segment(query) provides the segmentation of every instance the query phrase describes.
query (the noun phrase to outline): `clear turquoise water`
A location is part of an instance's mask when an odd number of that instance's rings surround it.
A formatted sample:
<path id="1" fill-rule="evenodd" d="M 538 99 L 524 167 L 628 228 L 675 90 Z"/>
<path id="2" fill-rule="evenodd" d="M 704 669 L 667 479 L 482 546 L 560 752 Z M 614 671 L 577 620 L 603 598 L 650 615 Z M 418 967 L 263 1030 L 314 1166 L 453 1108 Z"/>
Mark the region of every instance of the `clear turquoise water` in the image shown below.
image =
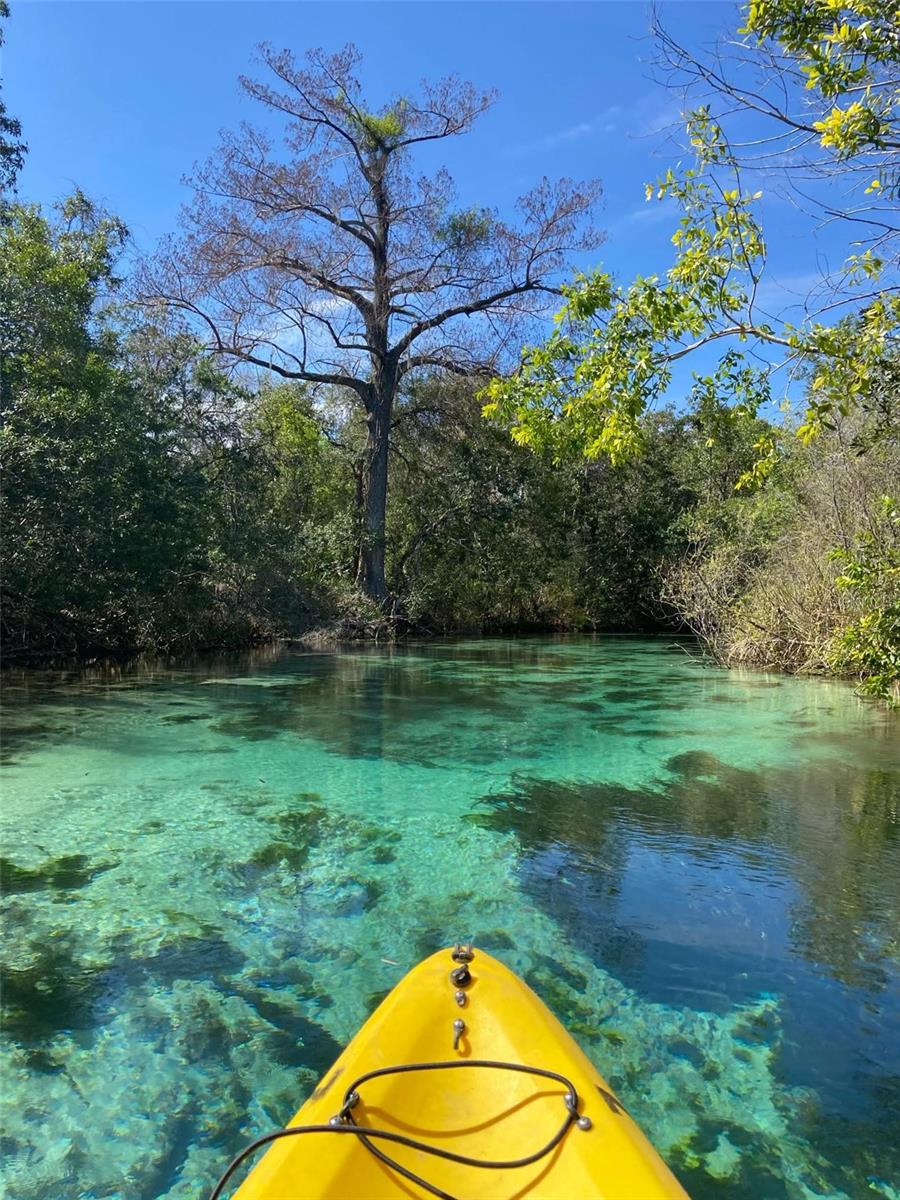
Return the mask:
<path id="1" fill-rule="evenodd" d="M 519 970 L 569 1025 L 697 1199 L 900 1196 L 900 722 L 836 683 L 728 673 L 703 665 L 666 640 L 533 639 L 434 643 L 336 653 L 271 652 L 210 666 L 99 676 L 13 678 L 7 686 L 2 827 L 6 863 L 2 1083 L 6 1194 L 16 1200 L 108 1197 L 195 1200 L 244 1141 L 285 1120 L 377 1001 L 420 956 L 458 937 L 472 938 Z"/>

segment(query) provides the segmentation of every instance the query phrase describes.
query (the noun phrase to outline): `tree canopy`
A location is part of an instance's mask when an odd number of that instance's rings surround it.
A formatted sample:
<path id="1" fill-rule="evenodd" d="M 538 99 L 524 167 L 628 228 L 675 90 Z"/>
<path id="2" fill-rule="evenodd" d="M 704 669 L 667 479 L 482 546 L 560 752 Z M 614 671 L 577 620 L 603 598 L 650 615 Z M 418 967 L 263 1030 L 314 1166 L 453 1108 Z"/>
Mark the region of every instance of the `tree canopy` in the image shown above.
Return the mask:
<path id="1" fill-rule="evenodd" d="M 855 410 L 879 406 L 882 380 L 895 360 L 900 313 L 896 196 L 899 141 L 895 126 L 900 48 L 888 9 L 865 0 L 849 5 L 765 0 L 747 5 L 739 43 L 704 60 L 693 57 L 660 28 L 658 33 L 665 64 L 685 86 L 688 103 L 701 89 L 704 102 L 686 111 L 686 130 L 695 161 L 687 170 L 670 169 L 646 188 L 646 202 L 674 201 L 681 215 L 672 237 L 675 257 L 666 272 L 620 285 L 602 270 L 578 278 L 567 290 L 554 333 L 543 344 L 525 349 L 518 373 L 496 379 L 486 391 L 486 413 L 507 423 L 520 443 L 609 456 L 614 463 L 640 451 L 640 416 L 668 393 L 673 363 L 717 342 L 726 348 L 705 384 L 732 400 L 736 412 L 752 416 L 769 397 L 775 368 L 796 380 L 813 379 L 797 434 L 811 440 Z M 851 231 L 844 267 L 810 296 L 803 319 L 790 323 L 767 309 L 762 297 L 768 249 L 759 209 L 764 190 L 750 181 L 762 170 L 794 188 L 812 176 L 820 186 L 811 199 L 826 218 L 841 219 Z M 778 127 L 770 135 L 729 135 L 728 127 L 749 110 Z M 757 482 L 772 467 L 774 448 L 771 439 L 761 440 L 755 465 L 741 483 Z M 834 191 L 826 187 L 835 175 L 854 193 L 844 212 L 834 209 Z"/>
<path id="2" fill-rule="evenodd" d="M 360 92 L 356 51 L 313 52 L 302 67 L 287 53 L 263 49 L 268 81 L 243 83 L 283 132 L 282 142 L 246 127 L 225 136 L 220 152 L 197 172 L 185 228 L 123 285 L 131 257 L 127 227 L 78 191 L 52 211 L 6 199 L 0 217 L 0 322 L 4 653 L 25 661 L 234 646 L 278 636 L 357 636 L 548 629 L 692 631 L 720 661 L 853 675 L 869 693 L 900 703 L 900 526 L 897 517 L 900 286 L 896 258 L 895 41 L 879 7 L 771 0 L 747 7 L 739 43 L 697 60 L 658 30 L 667 79 L 687 88 L 686 124 L 695 162 L 648 185 L 647 200 L 679 210 L 668 269 L 622 283 L 601 269 L 567 277 L 572 252 L 598 244 L 590 218 L 600 185 L 541 182 L 521 200 L 517 220 L 457 200 L 447 173 L 414 174 L 418 149 L 468 130 L 494 98 L 452 78 L 371 107 Z M 845 268 L 810 294 L 803 317 L 789 324 L 764 304 L 768 254 L 761 199 L 775 165 L 780 187 L 809 199 L 811 221 L 832 220 L 848 233 Z M 703 352 L 716 363 L 677 395 L 675 365 Z M 776 371 L 783 368 L 804 415 L 773 413 Z M 23 153 L 18 126 L 4 125 L 13 177 Z M 774 133 L 746 140 L 747 108 Z M 546 306 L 563 304 L 547 337 Z"/>
<path id="3" fill-rule="evenodd" d="M 5 192 L 14 190 L 17 177 L 24 163 L 27 147 L 22 138 L 21 121 L 8 115 L 5 103 L 0 96 L 0 198 Z M 5 35 L 3 22 L 9 18 L 10 12 L 7 0 L 0 0 L 0 50 L 3 46 Z"/>
<path id="4" fill-rule="evenodd" d="M 213 351 L 296 380 L 335 387 L 365 411 L 368 432 L 360 499 L 360 581 L 371 598 L 385 600 L 384 536 L 391 420 L 398 391 L 416 372 L 480 373 L 501 362 L 515 327 L 543 304 L 569 254 L 597 241 L 588 221 L 599 185 L 543 181 L 518 201 L 520 223 L 513 224 L 488 209 L 455 208 L 453 183 L 444 169 L 428 177 L 411 174 L 411 154 L 422 144 L 464 134 L 490 105 L 493 95 L 452 78 L 424 84 L 420 95 L 399 96 L 377 108 L 365 101 L 357 74 L 360 56 L 352 45 L 331 56 L 317 49 L 300 68 L 289 52 L 260 48 L 271 81 L 241 80 L 247 93 L 286 121 L 282 152 L 262 133 L 247 127 L 225 137 L 220 152 L 197 173 L 186 231 L 144 275 L 143 297 L 182 311 Z"/>

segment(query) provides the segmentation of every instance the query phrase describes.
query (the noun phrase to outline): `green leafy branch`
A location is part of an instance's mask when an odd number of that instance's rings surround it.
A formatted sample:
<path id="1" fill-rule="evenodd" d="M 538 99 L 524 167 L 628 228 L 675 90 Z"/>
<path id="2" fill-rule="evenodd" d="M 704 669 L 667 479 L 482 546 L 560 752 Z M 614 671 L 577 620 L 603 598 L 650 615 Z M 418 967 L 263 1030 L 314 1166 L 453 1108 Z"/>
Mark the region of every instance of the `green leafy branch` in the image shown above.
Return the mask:
<path id="1" fill-rule="evenodd" d="M 674 201 L 681 213 L 672 240 L 676 258 L 664 276 L 639 277 L 622 288 L 603 270 L 580 276 L 563 291 L 564 305 L 556 316 L 554 332 L 542 345 L 525 348 L 516 374 L 492 381 L 483 394 L 485 415 L 506 425 L 517 443 L 550 450 L 559 457 L 574 450 L 592 459 L 605 455 L 616 465 L 641 452 L 641 417 L 670 387 L 673 363 L 719 340 L 784 347 L 786 360 L 804 365 L 813 375 L 806 411 L 797 433 L 806 444 L 866 401 L 871 382 L 894 346 L 900 321 L 900 298 L 888 292 L 875 292 L 857 317 L 829 325 L 810 320 L 799 326 L 761 318 L 756 297 L 766 262 L 766 245 L 757 211 L 762 192 L 748 192 L 721 128 L 702 107 L 689 115 L 687 127 L 697 164 L 679 175 L 671 169 L 645 189 L 648 202 Z M 703 379 L 739 412 L 755 414 L 767 391 L 760 370 L 744 364 L 731 347 L 717 370 Z M 754 486 L 767 477 L 778 457 L 773 440 L 761 440 L 758 459 L 737 486 Z M 857 280 L 878 281 L 880 265 L 875 254 L 855 255 L 846 269 Z"/>

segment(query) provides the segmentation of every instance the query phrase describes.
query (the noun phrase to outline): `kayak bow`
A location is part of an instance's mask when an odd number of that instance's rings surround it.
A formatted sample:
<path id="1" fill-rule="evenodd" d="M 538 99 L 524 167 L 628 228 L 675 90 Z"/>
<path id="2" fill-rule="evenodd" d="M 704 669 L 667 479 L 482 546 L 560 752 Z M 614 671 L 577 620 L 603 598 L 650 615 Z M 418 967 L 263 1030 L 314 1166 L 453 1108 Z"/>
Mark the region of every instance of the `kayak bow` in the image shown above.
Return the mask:
<path id="1" fill-rule="evenodd" d="M 224 1195 L 227 1180 L 240 1161 L 265 1144 L 272 1143 L 237 1192 L 234 1200 L 396 1200 L 431 1196 L 507 1200 L 529 1197 L 567 1200 L 686 1200 L 685 1192 L 601 1076 L 559 1022 L 523 981 L 490 955 L 461 946 L 432 955 L 408 973 L 370 1017 L 286 1128 L 259 1140 L 233 1162 L 214 1195 Z"/>

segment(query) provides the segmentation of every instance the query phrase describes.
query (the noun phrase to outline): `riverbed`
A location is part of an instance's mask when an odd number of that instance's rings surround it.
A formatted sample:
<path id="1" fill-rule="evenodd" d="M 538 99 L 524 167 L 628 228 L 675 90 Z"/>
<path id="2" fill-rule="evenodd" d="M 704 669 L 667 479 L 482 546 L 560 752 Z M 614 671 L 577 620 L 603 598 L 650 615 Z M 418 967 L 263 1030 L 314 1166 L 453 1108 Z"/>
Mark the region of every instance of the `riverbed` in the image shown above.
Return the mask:
<path id="1" fill-rule="evenodd" d="M 118 672 L 11 675 L 4 708 L 2 1093 L 6 1189 L 11 1200 L 96 1198 L 197 1200 L 244 1142 L 285 1122 L 376 1003 L 422 955 L 464 937 L 516 968 L 570 1028 L 697 1200 L 900 1197 L 900 720 L 839 682 L 722 671 L 672 639 L 534 638 L 434 642 L 316 652 L 285 648 L 176 668 L 157 664 Z"/>

